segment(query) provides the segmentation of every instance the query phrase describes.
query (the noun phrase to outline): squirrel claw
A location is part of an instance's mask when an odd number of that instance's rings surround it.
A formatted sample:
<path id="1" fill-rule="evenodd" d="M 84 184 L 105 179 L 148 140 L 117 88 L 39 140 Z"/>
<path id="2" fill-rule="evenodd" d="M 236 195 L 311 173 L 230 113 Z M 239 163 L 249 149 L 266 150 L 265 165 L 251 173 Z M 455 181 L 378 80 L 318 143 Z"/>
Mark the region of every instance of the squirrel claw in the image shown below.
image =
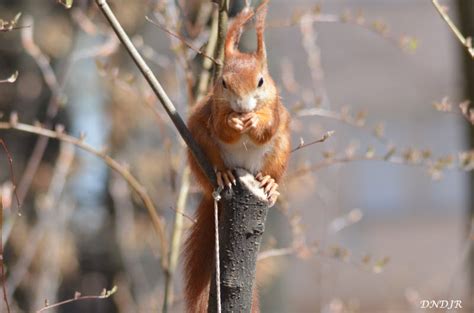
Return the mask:
<path id="1" fill-rule="evenodd" d="M 276 190 L 278 189 L 278 185 L 272 177 L 268 175 L 263 176 L 263 174 L 262 173 L 258 173 L 255 177 L 260 183 L 260 188 L 263 188 L 264 191 L 270 204 L 270 207 L 273 206 L 276 202 L 280 193 Z"/>
<path id="2" fill-rule="evenodd" d="M 219 171 L 216 170 L 217 183 L 219 188 L 223 189 L 227 187 L 232 190 L 232 185 L 236 185 L 236 180 L 231 170 L 227 170 Z"/>
<path id="3" fill-rule="evenodd" d="M 269 206 L 271 207 L 274 206 L 277 201 L 278 197 L 281 194 L 277 191 L 274 192 L 274 193 L 269 196 L 268 200 L 270 204 Z"/>

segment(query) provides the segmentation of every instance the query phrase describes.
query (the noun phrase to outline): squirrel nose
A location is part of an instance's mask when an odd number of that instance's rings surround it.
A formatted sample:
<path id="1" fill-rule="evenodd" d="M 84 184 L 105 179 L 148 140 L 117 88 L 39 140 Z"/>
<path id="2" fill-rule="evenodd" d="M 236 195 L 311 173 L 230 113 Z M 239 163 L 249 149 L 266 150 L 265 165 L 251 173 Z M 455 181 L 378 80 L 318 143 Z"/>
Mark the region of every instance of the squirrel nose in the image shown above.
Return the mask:
<path id="1" fill-rule="evenodd" d="M 251 96 L 241 99 L 238 100 L 237 104 L 239 111 L 245 113 L 250 112 L 254 110 L 257 104 L 257 103 L 256 99 L 252 96 Z"/>

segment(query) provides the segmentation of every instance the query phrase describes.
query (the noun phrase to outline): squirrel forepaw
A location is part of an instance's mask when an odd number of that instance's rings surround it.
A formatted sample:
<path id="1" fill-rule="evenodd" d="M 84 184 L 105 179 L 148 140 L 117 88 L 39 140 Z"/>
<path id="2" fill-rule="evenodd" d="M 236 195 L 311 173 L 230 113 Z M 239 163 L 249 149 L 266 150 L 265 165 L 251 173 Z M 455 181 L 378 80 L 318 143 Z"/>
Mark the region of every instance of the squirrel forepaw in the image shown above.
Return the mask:
<path id="1" fill-rule="evenodd" d="M 240 119 L 243 121 L 244 125 L 243 131 L 241 132 L 246 132 L 252 129 L 255 129 L 257 126 L 259 122 L 259 118 L 257 114 L 255 112 L 251 112 L 246 114 Z"/>
<path id="2" fill-rule="evenodd" d="M 244 123 L 241 118 L 241 116 L 240 114 L 236 112 L 233 112 L 229 114 L 227 118 L 227 125 L 233 129 L 238 131 L 241 132 L 243 131 L 244 127 Z"/>
<path id="3" fill-rule="evenodd" d="M 260 183 L 260 188 L 263 188 L 264 191 L 270 204 L 269 206 L 272 207 L 276 202 L 280 194 L 277 190 L 279 185 L 276 182 L 272 177 L 268 175 L 264 176 L 263 175 L 262 173 L 258 173 L 255 177 Z"/>
<path id="4" fill-rule="evenodd" d="M 258 116 L 255 112 L 251 112 L 243 114 L 241 113 L 233 112 L 228 115 L 227 122 L 228 126 L 236 130 L 241 133 L 245 133 L 252 129 L 256 128 L 259 122 L 259 120 Z"/>

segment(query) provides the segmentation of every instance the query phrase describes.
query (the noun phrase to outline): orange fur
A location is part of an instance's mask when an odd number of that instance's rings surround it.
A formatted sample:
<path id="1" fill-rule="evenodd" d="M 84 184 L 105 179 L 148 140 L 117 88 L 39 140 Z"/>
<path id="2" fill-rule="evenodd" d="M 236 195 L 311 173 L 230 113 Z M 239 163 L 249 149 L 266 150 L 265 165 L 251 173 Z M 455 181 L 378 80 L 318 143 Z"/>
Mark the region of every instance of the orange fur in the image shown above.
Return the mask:
<path id="1" fill-rule="evenodd" d="M 255 14 L 251 9 L 241 12 L 229 28 L 225 45 L 225 61 L 222 75 L 216 82 L 211 93 L 195 107 L 188 121 L 188 126 L 196 141 L 201 147 L 210 161 L 219 172 L 232 168 L 229 161 L 233 157 L 223 147 L 229 146 L 237 149 L 240 158 L 245 158 L 247 140 L 253 143 L 252 149 L 264 151 L 258 155 L 260 159 L 254 160 L 259 166 L 253 170 L 254 174 L 260 172 L 264 175 L 269 175 L 279 183 L 286 169 L 290 151 L 289 114 L 281 103 L 276 87 L 268 71 L 263 33 L 266 13 L 266 5 L 268 1 L 264 1 L 257 9 Z M 185 245 L 185 295 L 188 313 L 206 313 L 210 280 L 214 266 L 214 232 L 213 201 L 211 195 L 213 188 L 193 157 L 189 152 L 189 161 L 190 167 L 204 193 L 196 213 L 197 222 L 193 225 Z M 245 53 L 238 51 L 238 43 L 243 27 L 256 13 L 257 50 L 253 53 Z M 244 133 L 230 126 L 228 121 L 233 115 L 243 119 L 245 114 L 251 114 L 258 122 Z M 244 112 L 233 110 L 237 102 L 254 97 L 248 103 L 254 103 L 255 107 Z M 259 312 L 257 289 L 255 286 L 253 294 L 252 313 Z M 258 87 L 260 79 L 265 83 Z M 245 142 L 240 150 L 240 142 Z"/>

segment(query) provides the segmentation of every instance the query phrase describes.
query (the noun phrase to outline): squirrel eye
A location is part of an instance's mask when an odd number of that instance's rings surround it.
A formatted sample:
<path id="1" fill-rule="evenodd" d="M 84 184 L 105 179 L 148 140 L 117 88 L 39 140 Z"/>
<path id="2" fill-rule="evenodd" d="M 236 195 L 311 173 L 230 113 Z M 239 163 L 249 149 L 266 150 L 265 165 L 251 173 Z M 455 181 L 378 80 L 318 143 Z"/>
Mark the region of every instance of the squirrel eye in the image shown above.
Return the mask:
<path id="1" fill-rule="evenodd" d="M 258 88 L 259 88 L 263 85 L 264 81 L 263 77 L 261 77 L 258 82 Z"/>
<path id="2" fill-rule="evenodd" d="M 224 79 L 222 79 L 222 84 L 225 89 L 227 89 L 227 87 L 226 83 Z"/>

